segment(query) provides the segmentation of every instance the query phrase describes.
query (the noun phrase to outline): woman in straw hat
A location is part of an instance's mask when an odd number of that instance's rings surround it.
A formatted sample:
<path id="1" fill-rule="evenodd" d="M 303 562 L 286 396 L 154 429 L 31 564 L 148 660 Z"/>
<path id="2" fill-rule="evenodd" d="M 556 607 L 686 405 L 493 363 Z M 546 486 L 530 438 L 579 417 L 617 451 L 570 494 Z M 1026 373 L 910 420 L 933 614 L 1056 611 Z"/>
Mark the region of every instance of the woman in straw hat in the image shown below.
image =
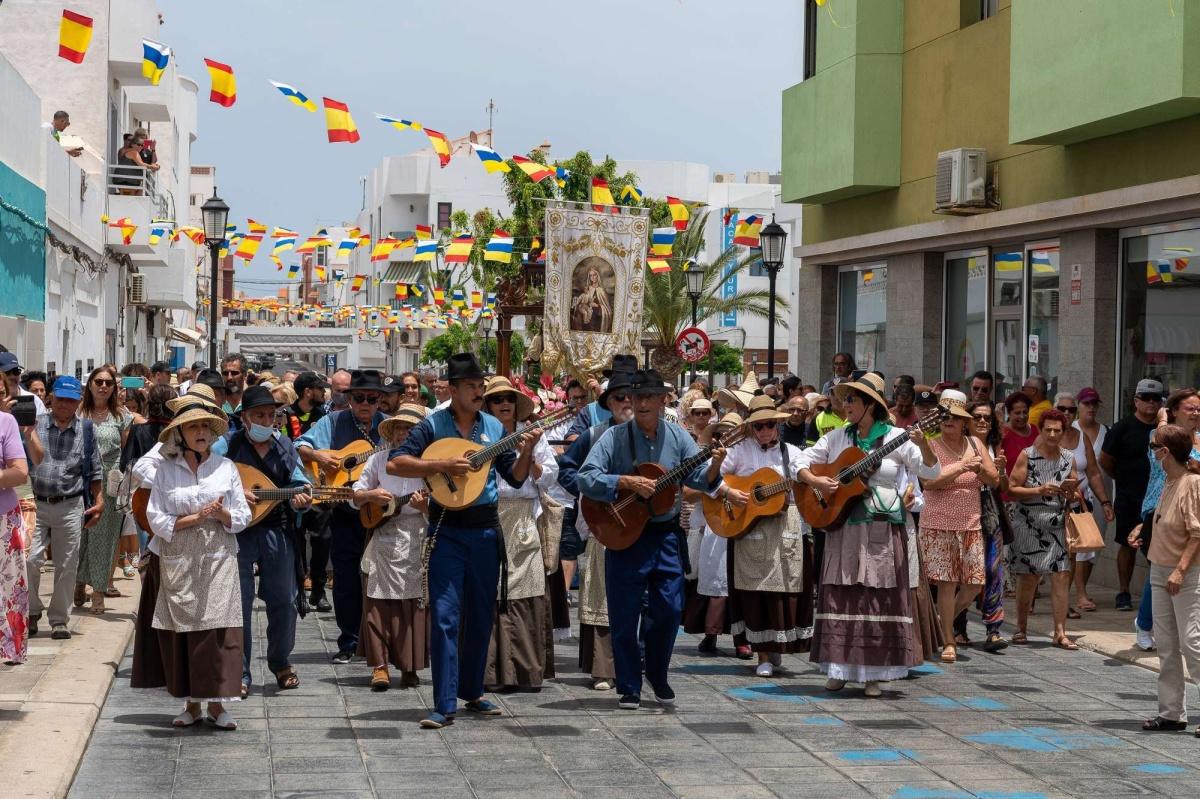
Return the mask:
<path id="1" fill-rule="evenodd" d="M 966 407 L 966 395 L 956 389 L 943 389 L 937 404 L 950 413 L 940 424 L 941 435 L 929 442 L 941 468 L 941 475 L 924 483 L 924 508 L 920 517 L 919 543 L 922 561 L 927 578 L 937 589 L 937 607 L 943 643 L 941 662 L 954 663 L 957 654 L 952 621 L 976 599 L 985 582 L 984 540 L 982 531 L 980 491 L 983 486 L 994 487 L 999 483 L 995 465 L 985 449 L 979 446 L 965 428 L 972 418 Z"/>
<path id="2" fill-rule="evenodd" d="M 832 463 L 851 446 L 869 452 L 906 434 L 909 439 L 887 455 L 868 481 L 868 488 L 842 527 L 826 531 L 811 658 L 828 675 L 827 689 L 839 690 L 848 682 L 864 682 L 867 696 L 878 697 L 882 692 L 878 683 L 902 678 L 923 659 L 916 648 L 901 481 L 904 474 L 927 480 L 940 475 L 940 464 L 919 428 L 906 432 L 889 425 L 883 378 L 869 372 L 856 381 L 841 383 L 834 390 L 841 399 L 848 424 L 830 431 L 802 453 L 800 479 L 823 494 L 831 494 L 840 486 L 834 478 L 816 475 L 809 466 Z"/>
<path id="3" fill-rule="evenodd" d="M 224 704 L 239 699 L 242 669 L 242 615 L 236 534 L 246 527 L 251 516 L 238 472 L 232 461 L 211 452 L 212 443 L 227 431 L 226 419 L 204 403 L 183 408 L 160 435 L 162 461 L 155 474 L 147 514 L 153 535 L 143 591 L 156 593 L 152 619 L 139 618 L 139 625 L 150 622 L 158 648 L 134 648 L 133 687 L 166 687 L 170 695 L 186 699 L 185 710 L 172 721 L 175 727 L 189 727 L 200 719 L 201 704 L 207 703 L 205 719 L 220 729 L 231 730 L 238 727 Z"/>
<path id="4" fill-rule="evenodd" d="M 386 691 L 390 686 L 389 663 L 401 670 L 400 688 L 419 686 L 418 671 L 429 666 L 428 612 L 418 604 L 422 593 L 420 576 L 421 558 L 426 535 L 427 496 L 422 479 L 397 477 L 386 472 L 390 452 L 385 450 L 371 456 L 354 487 L 356 508 L 368 503 L 386 506 L 398 497 L 412 496 L 410 500 L 393 516 L 370 533 L 361 562 L 364 577 L 362 622 L 357 654 L 364 657 L 372 670 L 370 685 L 373 691 Z M 412 428 L 426 417 L 424 405 L 402 404 L 396 415 L 379 423 L 380 436 L 395 447 L 404 442 Z"/>
<path id="5" fill-rule="evenodd" d="M 502 570 L 501 580 L 506 580 L 507 602 L 498 602 L 490 640 L 484 685 L 499 689 L 539 689 L 545 677 L 554 677 L 552 622 L 547 594 L 547 581 L 537 520 L 543 512 L 539 494 L 557 481 L 558 465 L 549 443 L 542 437 L 536 442 L 529 476 L 518 490 L 502 481 L 498 486 L 498 510 L 507 560 L 507 570 Z M 504 377 L 494 377 L 488 384 L 483 394 L 487 411 L 500 420 L 506 435 L 521 429 L 534 411 L 533 401 Z"/>
<path id="6" fill-rule="evenodd" d="M 770 677 L 781 664 L 781 654 L 808 651 L 813 627 L 812 588 L 812 570 L 806 566 L 809 527 L 800 519 L 789 489 L 785 509 L 774 516 L 760 519 L 747 533 L 728 541 L 729 606 L 734 637 L 743 637 L 758 657 L 757 676 Z M 747 476 L 763 468 L 771 469 L 790 485 L 796 478 L 802 465 L 800 448 L 784 444 L 779 437 L 779 427 L 788 418 L 788 414 L 777 411 L 771 398 L 765 395 L 752 398 L 746 423 L 750 436 L 730 448 L 721 468 L 722 475 Z"/>

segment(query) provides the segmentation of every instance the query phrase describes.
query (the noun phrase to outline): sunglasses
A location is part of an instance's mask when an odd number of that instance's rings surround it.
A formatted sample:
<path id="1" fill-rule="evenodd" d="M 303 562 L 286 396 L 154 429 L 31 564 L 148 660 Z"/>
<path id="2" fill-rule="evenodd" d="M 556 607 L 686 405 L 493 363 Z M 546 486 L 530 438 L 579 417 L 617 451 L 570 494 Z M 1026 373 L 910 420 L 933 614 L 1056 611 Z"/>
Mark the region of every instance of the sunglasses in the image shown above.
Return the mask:
<path id="1" fill-rule="evenodd" d="M 692 410 L 690 413 L 695 416 L 711 416 L 712 412 L 708 410 Z"/>
<path id="2" fill-rule="evenodd" d="M 110 387 L 115 386 L 115 381 L 110 379 L 97 378 L 92 381 L 93 385 L 100 387 Z"/>
<path id="3" fill-rule="evenodd" d="M 611 394 L 609 398 L 617 402 L 624 402 L 630 399 L 630 395 L 625 393 L 618 394 Z"/>
<path id="4" fill-rule="evenodd" d="M 974 421 L 981 422 L 990 422 L 992 418 L 992 415 L 987 413 L 980 414 L 971 414 Z"/>
<path id="5" fill-rule="evenodd" d="M 5 372 L 4 374 L 9 375 L 19 375 L 21 372 L 21 370 L 18 366 Z"/>
<path id="6" fill-rule="evenodd" d="M 774 430 L 777 426 L 777 421 L 765 421 L 763 422 L 756 422 L 751 424 L 753 431 L 770 430 Z"/>
<path id="7" fill-rule="evenodd" d="M 239 370 L 223 370 L 222 373 L 223 376 L 231 376 L 236 377 L 241 375 L 243 373 Z"/>
<path id="8" fill-rule="evenodd" d="M 1136 399 L 1146 402 L 1153 403 L 1162 403 L 1162 397 L 1157 395 L 1137 395 Z"/>
<path id="9" fill-rule="evenodd" d="M 501 395 L 497 395 L 488 398 L 489 403 L 494 404 L 516 404 L 517 400 L 516 396 L 512 394 L 503 394 Z"/>
<path id="10" fill-rule="evenodd" d="M 371 394 L 371 395 L 359 393 L 350 394 L 351 401 L 358 404 L 378 404 L 381 399 L 378 395 Z"/>
<path id="11" fill-rule="evenodd" d="M 1073 414 L 1077 412 L 1077 408 L 1074 406 L 1056 406 L 1056 410 L 1062 413 L 1067 414 Z"/>

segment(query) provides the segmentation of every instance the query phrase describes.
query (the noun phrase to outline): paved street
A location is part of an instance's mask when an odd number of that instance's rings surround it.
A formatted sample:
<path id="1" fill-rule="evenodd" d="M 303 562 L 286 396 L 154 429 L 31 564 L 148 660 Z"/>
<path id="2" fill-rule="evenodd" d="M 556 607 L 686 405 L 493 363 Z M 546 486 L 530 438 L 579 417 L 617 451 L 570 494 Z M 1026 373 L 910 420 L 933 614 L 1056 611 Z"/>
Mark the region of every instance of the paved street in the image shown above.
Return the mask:
<path id="1" fill-rule="evenodd" d="M 1194 796 L 1200 793 L 1199 742 L 1189 734 L 1140 733 L 1137 722 L 1155 712 L 1154 673 L 1095 653 L 1059 651 L 1044 640 L 994 656 L 971 652 L 953 666 L 926 666 L 920 676 L 892 685 L 882 700 L 865 700 L 858 689 L 830 695 L 804 657 L 786 657 L 787 674 L 768 680 L 755 678 L 741 660 L 697 657 L 694 637 L 681 634 L 671 678 L 679 699 L 677 711 L 617 711 L 613 694 L 597 695 L 574 669 L 574 643 L 558 645 L 559 677 L 538 693 L 500 696 L 506 716 L 482 720 L 463 713 L 456 725 L 440 732 L 423 731 L 415 724 L 432 700 L 427 683 L 417 690 L 370 693 L 363 663 L 335 667 L 328 662 L 336 632 L 331 614 L 300 623 L 296 660 L 304 685 L 280 696 L 272 683 L 263 693 L 259 660 L 252 698 L 234 709 L 243 727 L 233 734 L 198 728 L 177 733 L 167 726 L 180 705 L 157 692 L 134 692 L 128 686 L 129 659 L 125 659 L 69 796 L 76 799 L 218 796 L 424 797 L 770 797 L 886 797 L 926 799 L 945 797 Z M 256 615 L 257 655 L 262 652 L 262 608 Z"/>

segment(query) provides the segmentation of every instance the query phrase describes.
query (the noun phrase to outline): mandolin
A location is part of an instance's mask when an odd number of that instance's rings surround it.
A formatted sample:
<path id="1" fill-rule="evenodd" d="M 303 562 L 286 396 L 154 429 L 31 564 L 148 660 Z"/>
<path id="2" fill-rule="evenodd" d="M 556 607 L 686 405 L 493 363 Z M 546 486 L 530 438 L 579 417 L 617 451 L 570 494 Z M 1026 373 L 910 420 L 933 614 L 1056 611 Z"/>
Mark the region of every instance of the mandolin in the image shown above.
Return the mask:
<path id="1" fill-rule="evenodd" d="M 448 437 L 436 440 L 421 455 L 421 460 L 453 460 L 464 457 L 471 461 L 471 472 L 461 477 L 440 473 L 424 478 L 433 500 L 444 508 L 455 510 L 467 507 L 477 500 L 485 488 L 492 461 L 501 454 L 515 449 L 521 437 L 532 430 L 543 429 L 554 426 L 575 415 L 578 411 L 568 408 L 560 408 L 537 421 L 486 446 L 460 437 Z"/>
<path id="2" fill-rule="evenodd" d="M 359 510 L 360 520 L 366 530 L 373 530 L 379 527 L 396 515 L 413 499 L 417 492 L 395 496 L 384 506 L 373 502 L 364 504 Z"/>
<path id="3" fill-rule="evenodd" d="M 758 519 L 777 515 L 785 509 L 788 491 L 794 490 L 798 494 L 801 487 L 793 480 L 784 478 L 772 468 L 764 467 L 746 476 L 725 475 L 723 481 L 728 487 L 748 493 L 749 498 L 745 506 L 737 507 L 726 500 L 703 496 L 702 503 L 705 519 L 715 534 L 726 538 L 733 538 L 749 530 Z"/>
<path id="4" fill-rule="evenodd" d="M 868 454 L 856 446 L 847 447 L 832 463 L 811 465 L 807 468 L 813 475 L 834 477 L 840 485 L 832 495 L 825 496 L 811 486 L 804 485 L 797 489 L 796 500 L 800 515 L 815 529 L 826 530 L 839 528 L 844 524 L 855 504 L 866 491 L 869 478 L 880 466 L 884 458 L 911 439 L 907 436 L 914 428 L 926 432 L 936 429 L 949 415 L 949 411 L 939 406 L 904 431 L 905 435 L 897 436 Z"/>
<path id="5" fill-rule="evenodd" d="M 317 452 L 328 454 L 338 459 L 336 465 L 327 468 L 315 461 L 308 465 L 315 485 L 334 487 L 353 484 L 360 476 L 367 461 L 373 454 L 391 449 L 393 445 L 386 442 L 376 446 L 366 439 L 359 439 L 338 450 L 321 450 Z"/>
<path id="6" fill-rule="evenodd" d="M 656 480 L 655 490 L 651 497 L 643 498 L 631 489 L 620 490 L 614 502 L 604 502 L 584 496 L 580 496 L 580 510 L 592 534 L 608 549 L 621 550 L 628 548 L 640 537 L 650 518 L 670 511 L 674 504 L 679 484 L 685 477 L 710 458 L 714 448 L 731 446 L 746 436 L 745 430 L 739 426 L 722 439 L 712 442 L 670 470 L 665 470 L 658 463 L 643 463 L 636 466 L 633 474 Z"/>

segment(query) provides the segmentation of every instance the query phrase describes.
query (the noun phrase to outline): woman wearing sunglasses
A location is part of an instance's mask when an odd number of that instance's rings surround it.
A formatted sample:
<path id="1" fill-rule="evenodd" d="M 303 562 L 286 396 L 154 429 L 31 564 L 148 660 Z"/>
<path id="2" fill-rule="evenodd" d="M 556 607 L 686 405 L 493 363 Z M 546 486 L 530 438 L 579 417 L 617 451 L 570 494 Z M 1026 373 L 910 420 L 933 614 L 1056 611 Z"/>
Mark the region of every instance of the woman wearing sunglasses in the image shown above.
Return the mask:
<path id="1" fill-rule="evenodd" d="M 729 540 L 727 552 L 731 628 L 736 644 L 747 644 L 758 656 L 757 676 L 770 678 L 781 664 L 781 654 L 808 651 L 812 635 L 812 570 L 806 565 L 809 528 L 801 519 L 794 505 L 790 488 L 785 509 L 775 516 L 762 518 L 743 535 Z M 771 469 L 790 485 L 801 469 L 801 449 L 779 441 L 779 427 L 789 416 L 775 409 L 774 400 L 761 394 L 750 401 L 746 423 L 751 435 L 730 448 L 721 466 L 721 475 L 748 476 L 763 468 Z"/>
<path id="2" fill-rule="evenodd" d="M 484 684 L 491 690 L 536 690 L 541 688 L 544 678 L 555 676 L 549 600 L 541 540 L 536 522 L 541 513 L 540 491 L 546 490 L 557 481 L 558 467 L 552 448 L 542 436 L 535 442 L 530 474 L 518 489 L 504 481 L 498 481 L 498 511 L 508 569 L 501 569 L 501 579 L 507 582 L 507 608 L 497 607 L 491 634 Z M 506 377 L 495 377 L 489 381 L 483 395 L 485 410 L 501 422 L 506 436 L 524 427 L 534 411 L 533 401 L 515 388 Z"/>

